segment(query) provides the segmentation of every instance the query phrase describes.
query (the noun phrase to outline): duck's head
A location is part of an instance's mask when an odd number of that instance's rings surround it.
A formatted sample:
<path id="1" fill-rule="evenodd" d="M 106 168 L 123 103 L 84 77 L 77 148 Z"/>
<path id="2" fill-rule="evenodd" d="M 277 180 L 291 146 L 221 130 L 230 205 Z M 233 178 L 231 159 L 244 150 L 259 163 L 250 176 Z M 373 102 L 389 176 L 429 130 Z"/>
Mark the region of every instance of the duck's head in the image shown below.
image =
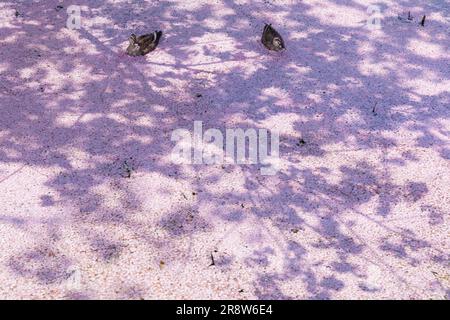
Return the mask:
<path id="1" fill-rule="evenodd" d="M 129 38 L 129 44 L 126 51 L 127 51 L 128 54 L 134 56 L 139 55 L 140 48 L 137 42 L 137 39 L 135 34 L 131 34 L 131 35 Z"/>

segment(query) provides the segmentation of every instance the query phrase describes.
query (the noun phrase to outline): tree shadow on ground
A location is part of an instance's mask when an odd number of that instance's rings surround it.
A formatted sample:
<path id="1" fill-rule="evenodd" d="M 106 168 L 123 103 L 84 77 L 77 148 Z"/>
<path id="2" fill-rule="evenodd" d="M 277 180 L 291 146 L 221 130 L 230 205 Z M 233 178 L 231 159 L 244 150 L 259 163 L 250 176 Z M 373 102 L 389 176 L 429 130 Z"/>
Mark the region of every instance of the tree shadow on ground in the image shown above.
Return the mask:
<path id="1" fill-rule="evenodd" d="M 69 230 L 104 265 L 124 256 L 130 239 L 136 239 L 150 252 L 174 263 L 204 249 L 205 262 L 217 247 L 217 268 L 232 273 L 241 266 L 252 270 L 250 294 L 262 299 L 312 298 L 331 299 L 352 285 L 369 294 L 382 290 L 368 282 L 367 263 L 390 273 L 393 279 L 407 286 L 411 281 L 395 268 L 400 263 L 423 267 L 432 256 L 445 265 L 445 252 L 406 223 L 393 222 L 399 214 L 393 208 L 403 206 L 427 212 L 430 227 L 445 225 L 446 209 L 427 202 L 434 188 L 420 178 L 398 179 L 394 172 L 421 162 L 426 152 L 439 154 L 435 157 L 448 161 L 449 73 L 441 68 L 448 64 L 448 23 L 433 18 L 425 30 L 414 24 L 403 24 L 395 17 L 385 18 L 382 31 L 375 35 L 351 17 L 338 17 L 348 12 L 365 18 L 366 7 L 355 1 L 328 1 L 324 4 L 223 1 L 215 5 L 207 2 L 176 4 L 166 1 L 113 2 L 79 0 L 84 12 L 82 30 L 67 30 L 65 10 L 56 10 L 59 1 L 27 3 L 5 1 L 0 8 L 8 17 L 0 28 L 1 53 L 0 116 L 0 181 L 6 182 L 25 166 L 44 178 L 45 189 L 52 194 L 39 194 L 40 208 L 65 208 L 62 222 L 49 224 L 42 217 L 16 217 L 17 210 L 3 205 L 0 224 L 25 231 L 40 223 L 46 231 L 36 238 L 52 239 L 54 247 Z M 193 121 L 202 121 L 204 128 L 240 128 L 271 129 L 281 131 L 281 170 L 274 176 L 261 176 L 261 166 L 182 166 L 169 161 L 172 150 L 171 132 L 180 128 L 192 129 Z M 54 257 L 39 253 L 46 244 L 11 255 L 5 264 L 16 277 L 34 278 L 47 285 L 63 282 L 67 275 L 65 269 L 85 258 L 77 253 L 58 250 Z M 165 34 L 158 50 L 144 58 L 132 58 L 122 55 L 129 32 L 143 32 L 162 28 Z M 268 53 L 258 42 L 263 23 L 272 21 L 286 37 L 288 50 L 282 54 Z M 129 284 L 124 297 L 137 298 L 145 294 L 145 289 Z M 70 298 L 97 297 L 92 289 L 66 294 Z M 426 6 L 439 18 L 438 1 Z M 228 240 L 234 233 L 245 234 L 238 243 Z M 414 7 L 415 1 L 401 1 L 398 7 Z M 39 261 L 39 267 L 24 266 L 29 259 Z M 380 232 L 381 237 L 367 237 L 367 233 Z M 437 280 L 441 289 L 446 287 L 445 282 Z"/>

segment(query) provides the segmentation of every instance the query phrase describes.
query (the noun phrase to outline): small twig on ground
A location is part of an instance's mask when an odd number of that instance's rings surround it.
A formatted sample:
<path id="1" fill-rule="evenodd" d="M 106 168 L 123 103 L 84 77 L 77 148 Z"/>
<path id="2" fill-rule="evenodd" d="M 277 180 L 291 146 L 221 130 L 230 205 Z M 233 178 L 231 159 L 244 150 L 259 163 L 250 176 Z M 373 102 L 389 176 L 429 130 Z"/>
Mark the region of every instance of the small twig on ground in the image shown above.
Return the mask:
<path id="1" fill-rule="evenodd" d="M 215 262 L 213 254 L 212 253 L 210 254 L 211 260 L 211 264 L 208 266 L 215 266 Z"/>
<path id="2" fill-rule="evenodd" d="M 408 11 L 408 20 L 411 20 L 409 21 L 413 20 L 412 15 L 411 17 L 411 13 L 412 12 Z"/>
<path id="3" fill-rule="evenodd" d="M 426 18 L 426 15 L 424 15 L 420 23 L 421 26 L 424 27 Z"/>

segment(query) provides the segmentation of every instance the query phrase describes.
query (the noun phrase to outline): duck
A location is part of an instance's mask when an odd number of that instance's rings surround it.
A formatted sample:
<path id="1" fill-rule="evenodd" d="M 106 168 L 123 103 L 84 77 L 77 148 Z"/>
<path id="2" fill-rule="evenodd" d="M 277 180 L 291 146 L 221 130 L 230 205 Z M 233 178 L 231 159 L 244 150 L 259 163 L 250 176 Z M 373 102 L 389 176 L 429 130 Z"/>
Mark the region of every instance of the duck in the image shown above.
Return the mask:
<path id="1" fill-rule="evenodd" d="M 133 33 L 129 38 L 129 45 L 126 50 L 127 54 L 131 56 L 143 56 L 154 50 L 157 46 L 162 35 L 162 31 L 156 31 L 150 34 L 145 34 L 138 37 Z"/>
<path id="2" fill-rule="evenodd" d="M 265 24 L 261 40 L 262 43 L 267 49 L 279 52 L 286 49 L 284 42 L 284 41 L 279 33 L 273 28 L 271 24 Z"/>

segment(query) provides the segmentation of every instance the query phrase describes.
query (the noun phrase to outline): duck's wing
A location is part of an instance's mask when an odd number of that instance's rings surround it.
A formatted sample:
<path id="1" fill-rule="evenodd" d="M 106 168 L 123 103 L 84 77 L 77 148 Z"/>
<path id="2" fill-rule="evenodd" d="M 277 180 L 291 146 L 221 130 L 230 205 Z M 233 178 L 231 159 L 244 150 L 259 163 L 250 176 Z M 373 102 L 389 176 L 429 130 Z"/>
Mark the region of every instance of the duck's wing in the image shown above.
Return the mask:
<path id="1" fill-rule="evenodd" d="M 143 35 L 138 38 L 138 43 L 140 44 L 147 45 L 150 43 L 157 43 L 162 35 L 162 31 L 155 31 L 154 33 L 148 34 Z"/>
<path id="2" fill-rule="evenodd" d="M 162 35 L 162 32 L 160 31 L 155 31 L 152 35 L 152 37 L 147 38 L 145 42 L 141 45 L 142 54 L 144 55 L 152 51 L 158 46 L 159 40 Z"/>
<path id="3" fill-rule="evenodd" d="M 272 37 L 277 37 L 281 38 L 280 34 L 270 25 L 269 25 L 268 29 L 268 33 L 270 33 Z"/>
<path id="4" fill-rule="evenodd" d="M 267 33 L 271 35 L 270 36 L 271 41 L 272 41 L 278 38 L 284 47 L 284 41 L 282 37 L 277 30 L 275 30 L 270 24 L 268 30 L 267 28 Z"/>
<path id="5" fill-rule="evenodd" d="M 154 33 L 150 34 L 146 34 L 142 35 L 137 38 L 137 43 L 140 45 L 145 45 L 149 43 L 154 41 Z"/>

